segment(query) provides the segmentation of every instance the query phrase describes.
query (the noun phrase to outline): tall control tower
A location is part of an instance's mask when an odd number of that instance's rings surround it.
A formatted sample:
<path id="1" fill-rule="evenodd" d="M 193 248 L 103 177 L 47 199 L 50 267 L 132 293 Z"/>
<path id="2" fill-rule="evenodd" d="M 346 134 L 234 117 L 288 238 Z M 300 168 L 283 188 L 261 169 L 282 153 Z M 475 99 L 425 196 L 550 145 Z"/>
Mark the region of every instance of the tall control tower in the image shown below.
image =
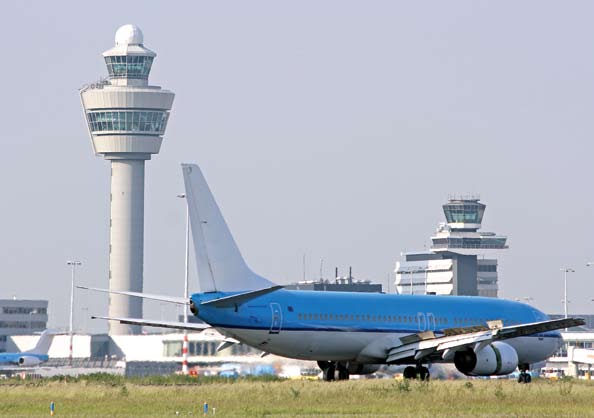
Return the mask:
<path id="1" fill-rule="evenodd" d="M 109 76 L 108 78 L 82 88 L 80 94 L 95 154 L 100 155 L 111 162 L 110 229 L 110 248 L 109 285 L 110 290 L 118 290 L 142 292 L 143 286 L 144 195 L 145 161 L 151 159 L 151 155 L 159 152 L 175 93 L 148 84 L 148 78 L 156 53 L 144 47 L 142 30 L 133 25 L 124 25 L 116 31 L 114 47 L 103 53 Z M 142 299 L 111 294 L 109 302 L 109 316 L 142 318 Z M 110 322 L 109 331 L 110 335 L 138 334 L 141 327 Z"/>

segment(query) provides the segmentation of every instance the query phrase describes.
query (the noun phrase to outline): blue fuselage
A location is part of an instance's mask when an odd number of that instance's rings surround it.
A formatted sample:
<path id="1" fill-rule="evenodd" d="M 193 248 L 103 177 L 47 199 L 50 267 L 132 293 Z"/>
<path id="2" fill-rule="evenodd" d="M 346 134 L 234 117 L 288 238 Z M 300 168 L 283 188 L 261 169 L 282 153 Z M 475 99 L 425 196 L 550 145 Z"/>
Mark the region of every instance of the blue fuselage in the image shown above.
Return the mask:
<path id="1" fill-rule="evenodd" d="M 48 355 L 35 354 L 29 353 L 0 353 L 0 364 L 19 364 L 19 359 L 26 357 L 33 357 L 37 359 L 41 362 L 44 362 L 48 360 Z"/>
<path id="2" fill-rule="evenodd" d="M 528 305 L 502 299 L 475 297 L 401 295 L 371 293 L 300 291 L 282 289 L 253 299 L 236 307 L 222 308 L 200 306 L 201 302 L 232 295 L 236 293 L 199 293 L 191 296 L 198 309 L 198 317 L 227 335 L 253 346 L 259 347 L 266 351 L 284 356 L 305 359 L 380 361 L 372 355 L 364 356 L 366 347 L 387 335 L 400 337 L 425 331 L 433 331 L 438 335 L 442 334 L 444 329 L 486 325 L 487 321 L 502 320 L 504 326 L 537 322 L 547 320 L 547 315 Z M 535 344 L 534 350 L 528 351 L 524 357 L 531 362 L 539 361 L 549 356 L 557 349 L 560 339 L 559 332 L 553 331 L 524 338 L 522 345 L 526 345 L 526 338 Z"/>

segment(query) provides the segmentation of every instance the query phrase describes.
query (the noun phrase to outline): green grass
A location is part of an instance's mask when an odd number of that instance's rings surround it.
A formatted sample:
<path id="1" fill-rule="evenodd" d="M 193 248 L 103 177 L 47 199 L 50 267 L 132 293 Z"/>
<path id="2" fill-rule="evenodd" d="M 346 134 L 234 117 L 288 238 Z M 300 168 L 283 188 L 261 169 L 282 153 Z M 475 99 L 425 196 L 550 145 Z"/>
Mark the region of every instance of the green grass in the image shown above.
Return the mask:
<path id="1" fill-rule="evenodd" d="M 428 417 L 474 417 L 478 416 L 497 417 L 553 417 L 564 416 L 579 417 L 594 416 L 594 381 L 551 381 L 537 380 L 528 386 L 505 380 L 485 380 L 435 381 L 428 383 L 387 380 L 365 380 L 342 382 L 297 381 L 261 379 L 224 380 L 215 378 L 199 379 L 182 377 L 133 379 L 109 376 L 93 376 L 79 379 L 68 378 L 26 381 L 22 382 L 10 380 L 0 382 L 0 416 L 33 417 L 49 416 L 49 403 L 54 400 L 56 407 L 56 417 L 75 417 L 108 416 L 121 417 L 144 416 L 177 416 L 193 416 L 202 415 L 202 402 L 208 402 L 211 408 L 216 407 L 216 417 L 321 416 L 348 416 L 391 417 L 395 416 Z"/>

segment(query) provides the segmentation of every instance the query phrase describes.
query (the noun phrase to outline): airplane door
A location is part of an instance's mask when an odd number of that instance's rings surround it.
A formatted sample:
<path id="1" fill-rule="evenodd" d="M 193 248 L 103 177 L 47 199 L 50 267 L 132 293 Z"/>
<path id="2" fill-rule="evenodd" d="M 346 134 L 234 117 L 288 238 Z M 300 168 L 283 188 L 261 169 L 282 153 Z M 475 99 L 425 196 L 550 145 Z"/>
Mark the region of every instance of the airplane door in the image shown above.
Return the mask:
<path id="1" fill-rule="evenodd" d="M 269 333 L 272 334 L 277 334 L 280 332 L 282 323 L 282 313 L 280 304 L 276 303 L 270 303 L 272 317 L 271 322 L 271 327 Z"/>
<path id="2" fill-rule="evenodd" d="M 427 330 L 429 330 L 434 331 L 436 328 L 436 324 L 434 315 L 431 313 L 427 313 Z"/>
<path id="3" fill-rule="evenodd" d="M 417 315 L 418 325 L 420 333 L 421 332 L 425 331 L 427 328 L 427 322 L 425 314 L 421 312 L 420 311 Z"/>

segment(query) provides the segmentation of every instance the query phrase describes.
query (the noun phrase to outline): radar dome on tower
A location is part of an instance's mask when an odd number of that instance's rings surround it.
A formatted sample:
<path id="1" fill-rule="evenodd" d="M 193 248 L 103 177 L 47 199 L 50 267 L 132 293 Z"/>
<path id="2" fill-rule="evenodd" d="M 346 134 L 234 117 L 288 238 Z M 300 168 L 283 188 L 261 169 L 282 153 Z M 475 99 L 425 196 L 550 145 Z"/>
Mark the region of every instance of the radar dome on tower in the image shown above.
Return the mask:
<path id="1" fill-rule="evenodd" d="M 131 24 L 127 24 L 120 27 L 116 32 L 115 36 L 115 40 L 116 46 L 133 45 L 143 45 L 143 34 L 141 30 L 138 26 Z"/>

